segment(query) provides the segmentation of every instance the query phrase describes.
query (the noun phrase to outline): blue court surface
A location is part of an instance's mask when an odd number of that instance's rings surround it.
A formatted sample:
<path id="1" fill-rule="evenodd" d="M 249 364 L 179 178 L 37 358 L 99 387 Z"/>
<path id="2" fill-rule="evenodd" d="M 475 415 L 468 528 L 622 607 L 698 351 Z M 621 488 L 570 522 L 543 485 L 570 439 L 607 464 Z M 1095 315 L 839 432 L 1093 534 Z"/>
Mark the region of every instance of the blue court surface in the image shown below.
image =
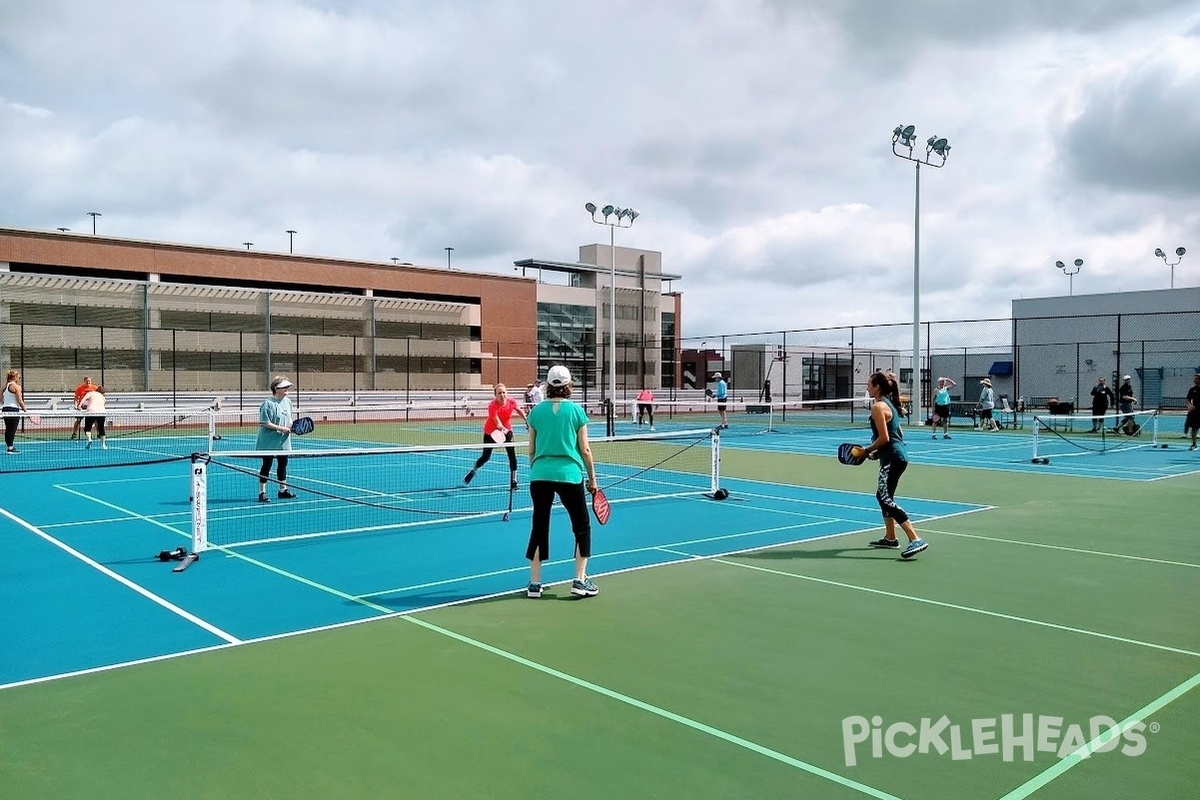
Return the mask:
<path id="1" fill-rule="evenodd" d="M 144 466 L 7 475 L 0 521 L 0 627 L 0 688 L 15 684 L 348 623 L 493 596 L 517 596 L 529 578 L 524 553 L 530 522 L 528 494 L 518 491 L 510 522 L 495 513 L 469 520 L 444 521 L 385 532 L 343 534 L 210 550 L 184 572 L 177 573 L 156 554 L 190 542 L 189 463 L 177 462 Z M 873 494 L 724 479 L 730 498 L 720 502 L 697 492 L 683 497 L 629 501 L 614 496 L 612 521 L 606 526 L 593 525 L 593 555 L 588 571 L 603 585 L 603 575 L 856 532 L 865 532 L 879 527 L 881 517 Z M 557 584 L 571 578 L 573 542 L 565 512 L 555 507 L 550 552 L 542 580 Z M 982 509 L 970 504 L 901 498 L 916 524 Z M 571 597 L 560 584 L 548 593 L 563 600 Z M 899 561 L 896 552 L 879 551 L 878 558 Z M 504 468 L 495 462 L 484 468 L 502 474 Z"/>

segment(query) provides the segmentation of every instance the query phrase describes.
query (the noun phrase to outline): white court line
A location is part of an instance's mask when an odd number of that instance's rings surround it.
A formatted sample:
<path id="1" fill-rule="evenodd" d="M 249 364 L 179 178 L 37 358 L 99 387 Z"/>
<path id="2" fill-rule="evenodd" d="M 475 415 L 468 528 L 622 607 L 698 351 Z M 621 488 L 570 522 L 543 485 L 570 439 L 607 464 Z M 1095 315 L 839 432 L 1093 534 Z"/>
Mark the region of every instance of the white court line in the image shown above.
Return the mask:
<path id="1" fill-rule="evenodd" d="M 974 539 L 1024 546 L 1071 552 L 1090 555 L 1128 560 L 1194 568 L 1200 568 L 1200 564 L 1137 556 L 1126 554 L 1077 548 L 1026 541 L 940 530 L 935 530 L 923 527 L 923 531 L 940 535 Z"/>
<path id="2" fill-rule="evenodd" d="M 1037 626 L 1168 652 L 1200 658 L 1200 653 L 1184 649 L 1060 624 L 963 605 L 909 595 L 853 584 L 825 579 L 754 565 L 686 553 L 680 550 L 679 555 L 688 556 L 698 560 L 709 560 L 729 566 L 810 582 L 899 599 Z"/>
<path id="3" fill-rule="evenodd" d="M 121 584 L 180 617 L 229 643 L 240 643 L 239 639 L 201 619 L 110 569 L 6 510 L 0 507 L 0 514 L 39 537 L 55 546 L 109 578 Z"/>
<path id="4" fill-rule="evenodd" d="M 1110 742 L 1109 732 L 1105 731 L 1047 769 L 1003 796 L 998 800 L 1023 800 L 1053 780 L 1080 763 L 1098 748 Z M 1152 714 L 1160 710 L 1200 685 L 1200 674 L 1197 674 L 1165 693 L 1117 724 L 1117 729 L 1123 731 L 1130 725 L 1139 722 L 1143 722 Z"/>

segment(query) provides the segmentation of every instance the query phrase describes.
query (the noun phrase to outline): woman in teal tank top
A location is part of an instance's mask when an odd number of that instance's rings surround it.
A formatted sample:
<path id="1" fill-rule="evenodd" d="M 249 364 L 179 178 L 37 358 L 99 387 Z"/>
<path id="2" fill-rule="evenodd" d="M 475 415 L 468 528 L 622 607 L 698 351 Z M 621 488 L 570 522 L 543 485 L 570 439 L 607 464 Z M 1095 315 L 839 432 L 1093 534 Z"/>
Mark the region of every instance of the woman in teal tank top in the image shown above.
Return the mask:
<path id="1" fill-rule="evenodd" d="M 885 537 L 869 543 L 871 547 L 886 549 L 899 549 L 899 544 L 894 527 L 898 523 L 910 541 L 900 555 L 907 560 L 928 548 L 927 543 L 917 535 L 907 514 L 895 501 L 895 493 L 901 476 L 908 466 L 907 454 L 900 424 L 901 415 L 898 410 L 901 405 L 898 386 L 892 377 L 877 371 L 868 380 L 868 391 L 873 401 L 870 418 L 872 441 L 866 449 L 868 458 L 879 460 L 880 466 L 876 495 L 885 523 Z"/>

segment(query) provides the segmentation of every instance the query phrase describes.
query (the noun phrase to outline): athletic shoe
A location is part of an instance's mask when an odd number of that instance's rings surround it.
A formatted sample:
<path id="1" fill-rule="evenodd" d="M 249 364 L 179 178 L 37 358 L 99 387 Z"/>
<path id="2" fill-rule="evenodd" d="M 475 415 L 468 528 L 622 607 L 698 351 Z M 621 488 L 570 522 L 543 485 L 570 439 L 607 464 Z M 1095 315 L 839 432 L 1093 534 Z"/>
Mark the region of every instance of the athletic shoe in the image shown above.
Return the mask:
<path id="1" fill-rule="evenodd" d="M 261 491 L 258 496 L 258 503 L 269 503 L 270 501 L 266 493 Z"/>
<path id="2" fill-rule="evenodd" d="M 12 454 L 19 454 L 19 450 L 15 448 L 8 448 L 6 452 L 11 455 Z"/>
<path id="3" fill-rule="evenodd" d="M 906 548 L 901 552 L 901 557 L 905 559 L 913 558 L 919 553 L 927 549 L 928 545 L 923 539 L 919 538 L 909 542 Z"/>
<path id="4" fill-rule="evenodd" d="M 295 494 L 289 489 L 283 489 L 277 494 L 278 498 L 283 499 L 292 499 L 296 498 L 296 494 Z"/>
<path id="5" fill-rule="evenodd" d="M 938 437 L 937 434 L 933 434 L 932 437 L 933 440 L 937 440 Z"/>
<path id="6" fill-rule="evenodd" d="M 655 432 L 655 428 L 652 424 L 649 428 L 650 433 L 651 432 Z"/>
<path id="7" fill-rule="evenodd" d="M 89 449 L 92 445 L 92 441 L 89 437 L 85 446 L 85 449 Z"/>
<path id="8" fill-rule="evenodd" d="M 952 438 L 949 434 L 943 434 L 943 439 L 948 440 Z"/>
<path id="9" fill-rule="evenodd" d="M 535 599 L 543 597 L 541 596 L 543 591 L 541 583 L 530 582 L 527 587 L 526 592 L 527 597 Z"/>
<path id="10" fill-rule="evenodd" d="M 1193 451 L 1197 450 L 1197 445 L 1194 444 L 1189 447 L 1189 451 Z M 12 452 L 18 452 L 16 451 L 9 451 Z"/>
<path id="11" fill-rule="evenodd" d="M 103 449 L 107 449 L 107 445 L 105 441 L 101 441 L 101 448 Z"/>
<path id="12" fill-rule="evenodd" d="M 510 490 L 514 491 L 518 489 L 518 484 L 517 480 L 514 479 L 510 481 Z"/>
<path id="13" fill-rule="evenodd" d="M 80 437 L 78 433 L 73 433 L 70 438 L 72 440 L 76 440 Z"/>
<path id="14" fill-rule="evenodd" d="M 471 469 L 463 478 L 463 482 L 465 485 L 469 485 L 473 479 L 475 475 L 475 470 Z"/>
<path id="15" fill-rule="evenodd" d="M 889 539 L 885 537 L 880 539 L 869 542 L 869 546 L 874 548 L 895 549 L 899 547 L 899 541 L 896 539 Z"/>
<path id="16" fill-rule="evenodd" d="M 573 580 L 572 585 L 570 590 L 571 594 L 583 597 L 588 597 L 598 595 L 599 589 L 595 583 L 588 577 L 583 580 Z"/>

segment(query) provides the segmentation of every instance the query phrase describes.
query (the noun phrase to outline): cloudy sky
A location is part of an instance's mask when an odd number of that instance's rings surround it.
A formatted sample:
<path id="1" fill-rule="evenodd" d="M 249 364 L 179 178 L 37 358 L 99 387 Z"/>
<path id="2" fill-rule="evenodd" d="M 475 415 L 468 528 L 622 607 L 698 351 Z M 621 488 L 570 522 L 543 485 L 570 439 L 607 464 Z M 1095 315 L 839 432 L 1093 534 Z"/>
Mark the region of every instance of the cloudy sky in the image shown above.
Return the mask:
<path id="1" fill-rule="evenodd" d="M 929 135 L 945 136 L 953 149 L 944 169 L 921 169 L 922 317 L 937 320 L 1008 316 L 1011 298 L 1066 294 L 1069 281 L 1053 262 L 1084 258 L 1075 293 L 1167 288 L 1171 272 L 1152 250 L 1193 249 L 1176 270 L 1176 286 L 1200 286 L 1200 2 L 1174 0 L 654 0 L 587 3 L 570 0 L 102 0 L 0 0 L 0 227 L 92 230 L 87 210 L 101 211 L 98 229 L 107 235 L 287 252 L 289 227 L 298 253 L 443 266 L 449 245 L 457 268 L 510 273 L 517 258 L 574 260 L 580 245 L 609 239 L 582 209 L 587 200 L 637 208 L 643 216 L 617 242 L 662 252 L 665 270 L 683 275 L 685 335 L 912 320 L 914 166 L 892 154 L 892 129 L 914 123 L 921 155 Z"/>

